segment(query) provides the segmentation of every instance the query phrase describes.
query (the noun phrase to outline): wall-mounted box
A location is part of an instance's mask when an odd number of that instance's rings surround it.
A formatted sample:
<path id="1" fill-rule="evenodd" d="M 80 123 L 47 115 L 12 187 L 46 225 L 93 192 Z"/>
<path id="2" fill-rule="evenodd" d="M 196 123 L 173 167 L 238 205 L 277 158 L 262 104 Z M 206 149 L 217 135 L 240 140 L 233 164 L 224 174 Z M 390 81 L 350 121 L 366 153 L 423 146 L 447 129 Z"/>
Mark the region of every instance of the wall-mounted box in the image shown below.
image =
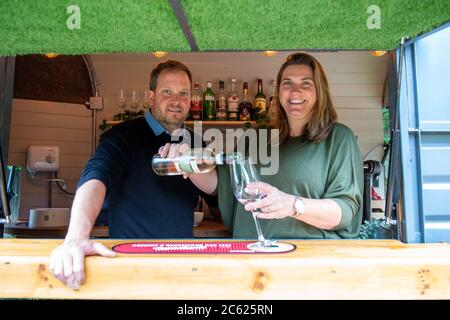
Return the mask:
<path id="1" fill-rule="evenodd" d="M 27 156 L 27 169 L 31 172 L 51 172 L 58 171 L 60 166 L 60 155 L 58 146 L 43 146 L 33 145 L 28 147 Z"/>

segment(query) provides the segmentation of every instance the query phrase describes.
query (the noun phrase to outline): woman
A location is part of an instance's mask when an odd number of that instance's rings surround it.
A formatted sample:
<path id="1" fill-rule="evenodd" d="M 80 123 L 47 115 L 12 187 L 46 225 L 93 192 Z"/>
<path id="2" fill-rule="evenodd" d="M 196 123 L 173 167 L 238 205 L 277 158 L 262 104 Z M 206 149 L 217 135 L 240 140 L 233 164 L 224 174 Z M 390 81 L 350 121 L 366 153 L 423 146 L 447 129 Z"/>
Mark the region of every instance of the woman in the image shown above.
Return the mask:
<path id="1" fill-rule="evenodd" d="M 354 135 L 349 128 L 337 122 L 337 115 L 331 100 L 327 80 L 321 65 L 314 57 L 306 53 L 297 53 L 289 56 L 278 72 L 276 94 L 273 107 L 277 108 L 273 127 L 279 130 L 279 169 L 277 174 L 261 176 L 262 182 L 248 186 L 250 192 L 258 190 L 267 196 L 261 200 L 244 206 L 235 200 L 229 184 L 228 168 L 219 168 L 219 203 L 224 223 L 230 227 L 235 238 L 256 238 L 255 226 L 249 211 L 258 209 L 262 212 L 258 214 L 263 232 L 266 238 L 296 238 L 325 239 L 354 238 L 358 236 L 362 213 L 363 177 L 363 168 L 360 152 Z"/>

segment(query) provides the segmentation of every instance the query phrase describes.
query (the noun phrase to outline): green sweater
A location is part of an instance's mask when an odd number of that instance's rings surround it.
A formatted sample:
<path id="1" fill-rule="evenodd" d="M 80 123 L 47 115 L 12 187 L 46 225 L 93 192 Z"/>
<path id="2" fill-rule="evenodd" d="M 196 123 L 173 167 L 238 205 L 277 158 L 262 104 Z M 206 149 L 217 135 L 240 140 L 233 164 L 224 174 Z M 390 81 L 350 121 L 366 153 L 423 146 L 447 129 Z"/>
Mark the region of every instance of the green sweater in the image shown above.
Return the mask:
<path id="1" fill-rule="evenodd" d="M 358 238 L 362 218 L 363 180 L 363 166 L 359 149 L 353 132 L 347 127 L 341 124 L 336 124 L 328 137 L 318 144 L 306 141 L 301 137 L 291 138 L 280 146 L 279 152 L 279 169 L 277 174 L 261 176 L 262 181 L 268 183 L 286 193 L 314 199 L 332 199 L 337 202 L 342 211 L 342 218 L 339 224 L 332 230 L 325 230 L 314 227 L 296 219 L 288 217 L 281 219 L 260 219 L 262 231 L 266 238 L 273 239 L 325 239 Z M 250 212 L 246 211 L 241 203 L 236 201 L 230 183 L 228 166 L 218 166 L 219 185 L 218 183 L 219 205 L 222 215 L 223 222 L 232 230 L 234 238 L 253 239 L 257 237 L 255 226 Z"/>

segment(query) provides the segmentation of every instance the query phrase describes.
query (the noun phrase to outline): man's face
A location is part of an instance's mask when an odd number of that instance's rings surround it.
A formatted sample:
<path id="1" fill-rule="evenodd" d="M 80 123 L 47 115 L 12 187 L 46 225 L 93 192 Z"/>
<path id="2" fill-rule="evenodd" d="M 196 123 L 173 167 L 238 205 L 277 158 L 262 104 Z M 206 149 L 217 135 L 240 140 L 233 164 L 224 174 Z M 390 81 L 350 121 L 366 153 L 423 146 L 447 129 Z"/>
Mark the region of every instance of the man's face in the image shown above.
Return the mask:
<path id="1" fill-rule="evenodd" d="M 167 70 L 169 71 L 164 71 L 159 75 L 155 91 L 150 91 L 150 97 L 149 97 L 152 115 L 167 129 L 171 132 L 177 128 L 181 127 L 184 120 L 188 117 L 190 106 L 190 98 L 191 84 L 188 76 L 185 72 L 176 70 Z"/>

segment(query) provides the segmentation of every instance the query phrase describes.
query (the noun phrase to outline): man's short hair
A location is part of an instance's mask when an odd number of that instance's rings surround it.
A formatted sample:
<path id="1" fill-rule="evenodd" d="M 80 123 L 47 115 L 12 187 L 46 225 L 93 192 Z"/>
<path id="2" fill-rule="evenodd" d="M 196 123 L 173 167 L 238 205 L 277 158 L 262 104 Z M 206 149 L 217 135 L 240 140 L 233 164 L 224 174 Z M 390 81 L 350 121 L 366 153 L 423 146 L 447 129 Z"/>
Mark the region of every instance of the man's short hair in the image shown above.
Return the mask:
<path id="1" fill-rule="evenodd" d="M 160 63 L 152 70 L 151 74 L 150 83 L 150 90 L 155 91 L 157 86 L 157 82 L 160 75 L 163 71 L 173 71 L 173 70 L 185 72 L 187 75 L 189 79 L 191 84 L 192 84 L 192 74 L 188 67 L 182 63 L 178 61 L 174 60 L 169 60 Z"/>

